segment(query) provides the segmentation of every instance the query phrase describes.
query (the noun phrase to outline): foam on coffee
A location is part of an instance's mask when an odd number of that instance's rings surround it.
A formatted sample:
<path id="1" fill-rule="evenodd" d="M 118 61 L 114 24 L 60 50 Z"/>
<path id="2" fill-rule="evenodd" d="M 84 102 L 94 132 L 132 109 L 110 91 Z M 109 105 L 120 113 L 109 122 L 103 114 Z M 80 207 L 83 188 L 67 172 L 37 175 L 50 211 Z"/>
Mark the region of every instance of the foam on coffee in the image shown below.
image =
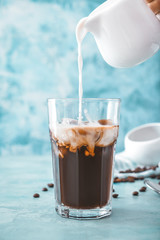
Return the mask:
<path id="1" fill-rule="evenodd" d="M 56 130 L 54 127 L 54 131 L 50 127 L 51 133 L 51 137 L 56 141 L 59 146 L 64 146 L 70 150 L 71 152 L 75 152 L 80 148 L 85 145 L 88 152 L 88 155 L 94 156 L 94 151 L 95 147 L 105 147 L 110 145 L 114 143 L 117 140 L 119 127 L 120 126 L 112 124 L 110 120 L 100 120 L 97 122 L 87 123 L 83 122 L 80 124 L 75 125 L 73 124 L 67 124 L 63 122 L 58 124 L 57 123 Z M 104 126 L 104 121 L 106 121 L 105 124 Z"/>

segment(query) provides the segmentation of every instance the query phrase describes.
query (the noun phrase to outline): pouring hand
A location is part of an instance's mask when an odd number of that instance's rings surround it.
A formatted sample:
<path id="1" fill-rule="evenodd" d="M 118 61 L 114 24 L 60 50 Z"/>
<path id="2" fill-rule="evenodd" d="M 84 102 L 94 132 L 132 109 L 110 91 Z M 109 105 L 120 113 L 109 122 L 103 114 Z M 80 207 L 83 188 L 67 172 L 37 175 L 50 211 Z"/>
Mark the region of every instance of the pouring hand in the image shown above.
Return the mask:
<path id="1" fill-rule="evenodd" d="M 146 1 L 148 5 L 155 14 L 156 14 L 160 13 L 160 0 L 146 0 Z"/>

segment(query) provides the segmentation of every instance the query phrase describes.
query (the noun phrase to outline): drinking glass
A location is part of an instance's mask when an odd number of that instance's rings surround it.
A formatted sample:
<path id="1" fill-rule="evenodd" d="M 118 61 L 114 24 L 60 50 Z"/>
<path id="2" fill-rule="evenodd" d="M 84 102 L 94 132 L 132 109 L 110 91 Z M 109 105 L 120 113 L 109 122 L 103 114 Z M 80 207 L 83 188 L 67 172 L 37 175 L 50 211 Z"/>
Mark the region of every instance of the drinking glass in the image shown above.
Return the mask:
<path id="1" fill-rule="evenodd" d="M 52 153 L 53 171 L 55 189 L 55 208 L 58 214 L 65 218 L 86 219 L 92 219 L 105 217 L 111 214 L 111 202 L 112 194 L 113 172 L 115 148 L 119 130 L 120 104 L 120 99 L 94 99 L 84 98 L 82 101 L 82 111 L 80 115 L 79 110 L 79 99 L 48 99 L 49 121 L 49 127 Z M 81 114 L 81 119 L 78 118 Z"/>

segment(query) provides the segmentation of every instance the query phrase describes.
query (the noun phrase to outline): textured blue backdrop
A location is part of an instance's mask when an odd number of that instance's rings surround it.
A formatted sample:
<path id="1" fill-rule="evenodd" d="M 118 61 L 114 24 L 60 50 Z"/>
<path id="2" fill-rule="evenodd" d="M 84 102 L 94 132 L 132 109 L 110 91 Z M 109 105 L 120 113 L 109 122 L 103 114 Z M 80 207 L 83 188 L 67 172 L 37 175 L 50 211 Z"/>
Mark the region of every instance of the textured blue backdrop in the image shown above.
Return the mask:
<path id="1" fill-rule="evenodd" d="M 73 1 L 57 0 L 1 0 L 0 3 L 0 155 L 17 154 L 50 154 L 50 147 L 48 129 L 47 98 L 56 97 L 77 97 L 78 93 L 77 45 L 75 35 L 75 28 L 79 19 L 87 15 L 96 7 L 104 1 L 97 0 L 93 1 L 89 0 Z M 124 135 L 132 128 L 141 124 L 160 121 L 160 52 L 144 63 L 136 67 L 129 69 L 115 69 L 106 64 L 103 60 L 98 50 L 93 37 L 89 34 L 85 40 L 83 46 L 84 65 L 83 76 L 84 97 L 118 97 L 122 99 L 121 114 L 120 134 L 117 147 L 118 152 L 123 150 Z"/>

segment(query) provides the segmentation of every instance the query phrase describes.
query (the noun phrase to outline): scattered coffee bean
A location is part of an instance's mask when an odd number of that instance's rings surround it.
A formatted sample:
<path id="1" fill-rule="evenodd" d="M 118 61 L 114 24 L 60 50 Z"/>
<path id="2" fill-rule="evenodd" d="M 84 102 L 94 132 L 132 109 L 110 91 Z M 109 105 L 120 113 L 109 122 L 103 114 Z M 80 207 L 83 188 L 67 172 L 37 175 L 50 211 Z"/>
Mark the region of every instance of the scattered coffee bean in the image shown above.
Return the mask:
<path id="1" fill-rule="evenodd" d="M 120 180 L 117 176 L 115 179 L 114 177 L 114 183 L 116 183 L 121 182 L 121 178 Z"/>
<path id="2" fill-rule="evenodd" d="M 148 177 L 152 178 L 156 178 L 156 175 L 154 174 L 152 174 Z"/>
<path id="3" fill-rule="evenodd" d="M 159 166 L 157 164 L 156 166 L 144 167 L 137 167 L 134 169 L 133 170 L 129 169 L 128 169 L 124 171 L 123 170 L 118 172 L 121 173 L 138 173 L 143 172 L 149 170 L 157 170 L 155 169 Z M 115 177 L 114 179 L 114 183 L 127 182 L 135 182 L 137 180 L 144 180 L 144 177 L 143 176 L 137 177 L 130 176 L 121 178 Z M 155 178 L 160 179 L 160 174 L 156 175 L 157 174 L 152 174 L 148 177 L 153 178 Z"/>
<path id="4" fill-rule="evenodd" d="M 41 189 L 43 190 L 41 191 L 47 191 L 49 190 L 45 187 Z"/>
<path id="5" fill-rule="evenodd" d="M 118 198 L 118 193 L 117 195 L 116 193 L 111 196 L 114 198 Z"/>
<path id="6" fill-rule="evenodd" d="M 35 198 L 39 198 L 41 196 L 37 193 L 36 193 L 32 196 Z"/>
<path id="7" fill-rule="evenodd" d="M 160 181 L 158 184 L 160 185 Z"/>
<path id="8" fill-rule="evenodd" d="M 133 170 L 130 169 L 126 170 L 126 173 L 132 173 L 132 171 Z"/>
<path id="9" fill-rule="evenodd" d="M 132 169 L 134 170 L 128 169 L 124 171 L 120 171 L 120 173 L 138 173 L 143 172 L 149 170 L 153 169 L 151 170 L 157 170 L 155 169 L 159 166 L 157 164 L 156 166 L 152 166 L 147 168 L 148 167 L 137 167 L 134 169 Z"/>
<path id="10" fill-rule="evenodd" d="M 121 173 L 132 173 L 132 170 L 130 169 L 128 169 L 124 171 L 118 171 Z"/>
<path id="11" fill-rule="evenodd" d="M 114 188 L 112 191 L 113 192 L 115 192 Z"/>
<path id="12" fill-rule="evenodd" d="M 135 177 L 129 176 L 128 175 L 127 180 L 130 182 L 135 182 Z"/>
<path id="13" fill-rule="evenodd" d="M 48 183 L 48 185 L 47 183 L 48 187 L 53 188 L 54 186 L 54 184 L 52 183 Z"/>
<path id="14" fill-rule="evenodd" d="M 121 182 L 127 182 L 128 181 L 127 178 L 123 178 L 122 177 Z"/>
<path id="15" fill-rule="evenodd" d="M 136 168 L 135 168 L 134 172 L 137 173 L 144 171 L 144 168 L 138 167 Z"/>
<path id="16" fill-rule="evenodd" d="M 144 186 L 139 189 L 140 192 L 145 192 L 146 191 L 146 187 Z"/>
<path id="17" fill-rule="evenodd" d="M 132 195 L 137 196 L 140 194 L 136 191 L 135 190 L 132 194 Z"/>
<path id="18" fill-rule="evenodd" d="M 117 177 L 115 178 L 114 179 L 114 183 L 125 182 L 134 182 L 135 181 L 135 177 L 129 176 L 126 178 L 121 178 L 121 179 Z"/>

